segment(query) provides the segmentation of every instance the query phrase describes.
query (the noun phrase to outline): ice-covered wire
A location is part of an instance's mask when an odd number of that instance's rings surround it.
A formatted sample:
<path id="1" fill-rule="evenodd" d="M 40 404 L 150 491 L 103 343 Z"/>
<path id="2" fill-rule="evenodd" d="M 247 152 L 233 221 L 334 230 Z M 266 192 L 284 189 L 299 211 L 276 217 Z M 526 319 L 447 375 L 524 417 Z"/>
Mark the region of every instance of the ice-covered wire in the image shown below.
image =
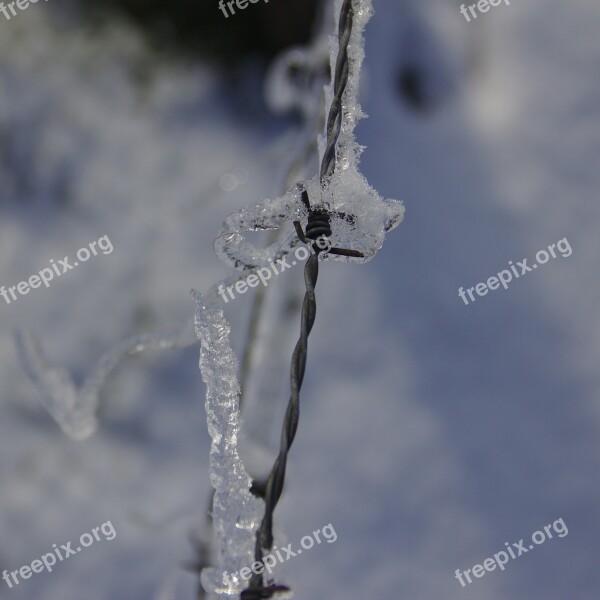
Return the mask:
<path id="1" fill-rule="evenodd" d="M 334 94 L 328 116 L 327 125 L 327 142 L 321 165 L 320 176 L 322 181 L 334 173 L 336 160 L 336 146 L 341 130 L 343 118 L 343 97 L 348 81 L 350 66 L 348 50 L 351 37 L 354 16 L 352 0 L 344 0 L 340 14 L 338 31 L 339 43 L 339 50 L 337 55 L 333 88 Z"/>
<path id="2" fill-rule="evenodd" d="M 265 493 L 265 514 L 256 535 L 255 550 L 255 561 L 262 564 L 265 552 L 273 547 L 273 522 L 274 512 L 282 493 L 285 481 L 287 459 L 298 428 L 300 403 L 300 393 L 305 373 L 307 359 L 308 339 L 316 318 L 316 299 L 315 292 L 319 271 L 319 248 L 315 242 L 319 236 L 331 237 L 330 215 L 324 211 L 311 209 L 305 190 L 301 196 L 309 211 L 306 233 L 301 231 L 299 223 L 294 223 L 301 241 L 312 241 L 313 252 L 305 264 L 304 276 L 306 291 L 302 307 L 300 336 L 293 353 L 291 364 L 290 379 L 291 393 L 285 415 L 281 434 L 279 454 L 267 479 Z M 353 11 L 352 0 L 344 0 L 341 10 L 338 29 L 339 45 L 334 78 L 334 94 L 328 116 L 327 127 L 327 143 L 321 166 L 320 177 L 322 182 L 335 172 L 336 163 L 335 149 L 341 130 L 343 115 L 342 99 L 347 85 L 350 66 L 349 62 L 348 49 L 351 37 L 353 20 Z M 241 600 L 257 600 L 271 597 L 279 591 L 288 591 L 285 586 L 270 585 L 265 586 L 262 575 L 254 573 L 247 588 L 241 595 Z M 340 254 L 349 252 L 343 249 L 336 249 Z"/>
<path id="3" fill-rule="evenodd" d="M 21 361 L 29 376 L 39 390 L 43 404 L 62 429 L 65 434 L 76 440 L 85 440 L 96 431 L 98 424 L 97 416 L 100 404 L 100 392 L 107 377 L 124 358 L 148 350 L 184 348 L 197 342 L 193 334 L 193 323 L 188 321 L 181 330 L 168 333 L 147 334 L 135 335 L 124 340 L 103 354 L 94 368 L 79 388 L 68 371 L 49 364 L 42 350 L 41 340 L 30 330 L 18 330 L 15 335 L 15 340 Z"/>
<path id="4" fill-rule="evenodd" d="M 289 110 L 295 108 L 301 113 L 304 123 L 300 130 L 295 132 L 293 145 L 287 152 L 291 157 L 283 169 L 282 186 L 285 191 L 295 182 L 309 175 L 314 166 L 312 163 L 317 152 L 316 136 L 326 120 L 322 102 L 323 86 L 329 71 L 325 26 L 321 25 L 322 30 L 309 47 L 291 51 L 282 56 L 279 62 L 283 65 L 274 70 L 270 76 L 270 93 L 274 94 L 283 78 L 287 98 L 290 103 Z M 239 406 L 241 410 L 256 357 L 256 347 L 266 295 L 268 288 L 261 288 L 254 299 L 241 366 Z M 190 568 L 200 573 L 209 567 L 212 552 L 210 538 L 212 519 L 206 523 L 205 534 L 195 541 L 196 557 Z M 286 253 L 291 249 L 285 245 L 285 232 L 280 229 L 272 229 L 270 233 L 269 244 L 278 244 Z M 266 480 L 253 480 L 250 492 L 256 497 L 264 499 Z M 291 64 L 306 71 L 307 76 L 300 81 L 286 77 Z M 197 600 L 203 600 L 208 596 L 206 591 L 201 584 L 197 592 Z M 263 396 L 260 408 L 263 415 L 268 414 L 269 409 Z M 234 284 L 238 279 L 246 278 L 247 274 L 233 276 L 226 283 Z M 214 492 L 209 497 L 209 509 L 206 515 L 212 515 Z M 218 286 L 214 286 L 211 295 L 216 298 Z M 269 348 L 272 361 L 277 352 Z M 294 244 L 299 241 L 295 237 Z M 270 315 L 271 322 L 274 315 Z"/>
<path id="5" fill-rule="evenodd" d="M 273 545 L 273 525 L 274 513 L 282 494 L 285 482 L 287 461 L 298 427 L 301 388 L 306 368 L 308 339 L 316 317 L 315 287 L 318 279 L 318 260 L 335 257 L 344 262 L 365 262 L 371 259 L 381 247 L 386 234 L 403 220 L 404 208 L 401 202 L 382 199 L 358 171 L 358 161 L 363 148 L 357 144 L 353 134 L 356 124 L 364 115 L 357 100 L 360 69 L 364 56 L 363 30 L 373 12 L 371 0 L 335 0 L 339 11 L 337 43 L 334 39 L 330 44 L 332 82 L 326 89 L 326 103 L 330 107 L 324 135 L 318 139 L 322 157 L 320 170 L 313 178 L 292 186 L 284 196 L 238 210 L 227 218 L 215 245 L 216 252 L 225 263 L 243 272 L 265 265 L 284 248 L 288 249 L 301 241 L 312 246 L 314 252 L 305 265 L 305 281 L 306 291 L 302 309 L 301 334 L 293 354 L 290 378 L 291 392 L 282 428 L 279 452 L 264 487 L 265 512 L 254 537 L 254 564 L 262 564 Z M 271 598 L 274 594 L 288 589 L 255 573 L 241 596 L 243 600 Z M 265 249 L 257 247 L 243 233 L 279 228 L 286 234 L 290 220 L 294 225 L 297 234 Z M 320 235 L 330 239 L 330 249 L 320 254 L 316 241 Z"/>

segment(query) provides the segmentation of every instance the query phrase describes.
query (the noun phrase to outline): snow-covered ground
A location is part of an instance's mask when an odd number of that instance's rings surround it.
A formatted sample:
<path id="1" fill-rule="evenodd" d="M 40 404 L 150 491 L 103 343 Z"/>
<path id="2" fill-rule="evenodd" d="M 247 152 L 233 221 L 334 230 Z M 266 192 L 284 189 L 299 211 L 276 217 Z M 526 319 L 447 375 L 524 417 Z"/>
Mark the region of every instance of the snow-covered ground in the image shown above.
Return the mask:
<path id="1" fill-rule="evenodd" d="M 279 533 L 292 543 L 331 521 L 339 537 L 292 560 L 279 570 L 276 579 L 294 587 L 298 598 L 398 598 L 594 600 L 600 589 L 597 559 L 600 536 L 599 294 L 599 228 L 600 88 L 598 81 L 600 6 L 595 0 L 510 2 L 467 24 L 452 0 L 375 0 L 376 14 L 367 29 L 363 107 L 370 117 L 357 128 L 364 174 L 383 197 L 404 199 L 407 215 L 372 262 L 365 265 L 323 264 L 319 281 L 317 326 L 311 336 L 299 431 L 288 465 L 287 487 L 275 517 Z M 115 249 L 7 306 L 0 297 L 0 570 L 13 571 L 110 519 L 118 534 L 11 589 L 0 580 L 0 598 L 35 600 L 185 600 L 194 598 L 195 577 L 180 568 L 193 557 L 188 534 L 202 526 L 208 493 L 208 439 L 197 347 L 129 358 L 116 369 L 104 389 L 100 430 L 90 440 L 75 443 L 64 436 L 43 408 L 16 355 L 13 332 L 22 326 L 39 333 L 48 359 L 82 381 L 104 351 L 130 334 L 176 328 L 194 312 L 189 288 L 205 289 L 227 273 L 211 249 L 222 220 L 236 208 L 279 194 L 286 125 L 254 109 L 260 87 L 251 64 L 239 95 L 205 64 L 166 61 L 123 23 L 92 33 L 73 23 L 54 23 L 52 3 L 37 3 L 9 22 L 0 19 L 0 285 L 12 286 L 106 234 Z M 574 253 L 560 258 L 465 307 L 457 288 L 468 288 L 566 236 Z M 453 576 L 562 517 L 569 531 L 463 588 Z M 433 109 L 419 113 L 404 100 L 398 83 L 405 70 L 417 65 Z M 235 347 L 242 347 L 249 294 L 229 309 Z M 296 286 L 303 274 L 298 269 L 279 276 L 272 286 Z"/>

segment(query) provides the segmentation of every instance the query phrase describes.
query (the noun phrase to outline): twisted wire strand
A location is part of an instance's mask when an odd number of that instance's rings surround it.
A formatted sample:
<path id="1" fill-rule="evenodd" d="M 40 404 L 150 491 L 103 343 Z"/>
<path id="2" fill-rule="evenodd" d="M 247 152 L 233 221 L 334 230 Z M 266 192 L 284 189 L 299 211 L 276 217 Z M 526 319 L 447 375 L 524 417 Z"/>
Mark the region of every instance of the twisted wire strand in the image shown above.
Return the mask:
<path id="1" fill-rule="evenodd" d="M 343 109 L 342 100 L 348 81 L 350 63 L 349 62 L 348 50 L 353 24 L 354 13 L 352 0 L 344 0 L 341 10 L 338 29 L 339 47 L 336 63 L 333 89 L 334 94 L 328 116 L 327 125 L 327 141 L 321 165 L 320 176 L 322 182 L 327 178 L 332 175 L 335 169 L 336 155 L 336 145 L 340 134 L 343 117 Z"/>
<path id="2" fill-rule="evenodd" d="M 316 312 L 316 302 L 315 289 L 318 278 L 320 249 L 314 241 L 320 236 L 331 236 L 330 215 L 324 211 L 311 209 L 305 190 L 302 199 L 310 210 L 306 232 L 301 231 L 299 224 L 295 224 L 301 240 L 311 244 L 313 252 L 305 264 L 304 277 L 306 290 L 302 308 L 300 336 L 293 353 L 291 364 L 290 379 L 291 392 L 282 428 L 279 453 L 267 479 L 264 497 L 265 501 L 265 514 L 256 534 L 255 551 L 255 561 L 262 564 L 265 554 L 273 545 L 273 522 L 274 512 L 282 493 L 285 481 L 287 459 L 298 428 L 300 401 L 300 392 L 304 378 L 307 358 L 308 338 L 315 322 Z M 334 93 L 327 121 L 327 142 L 320 169 L 320 178 L 322 182 L 334 173 L 336 166 L 336 145 L 340 135 L 343 118 L 342 99 L 347 86 L 350 66 L 348 52 L 354 17 L 352 0 L 344 0 L 341 8 L 338 31 L 339 45 L 333 85 Z M 286 586 L 271 584 L 265 586 L 263 576 L 253 573 L 248 586 L 241 594 L 241 600 L 258 600 L 270 598 L 276 593 L 290 590 Z M 340 253 L 348 252 L 337 248 Z"/>
<path id="3" fill-rule="evenodd" d="M 285 480 L 287 457 L 296 435 L 299 419 L 299 408 L 300 392 L 305 373 L 307 356 L 308 338 L 315 322 L 316 312 L 315 288 L 318 278 L 319 269 L 318 250 L 315 246 L 315 251 L 308 259 L 305 265 L 304 274 L 306 290 L 302 308 L 300 337 L 293 352 L 290 375 L 291 393 L 282 428 L 279 454 L 267 480 L 265 494 L 265 514 L 257 533 L 255 548 L 255 560 L 262 563 L 265 550 L 269 550 L 273 545 L 273 517 L 275 508 L 281 496 Z M 247 589 L 241 595 L 242 600 L 251 600 L 271 597 L 274 592 L 288 590 L 284 586 L 274 586 L 264 587 L 262 575 L 254 574 Z"/>
<path id="4" fill-rule="evenodd" d="M 283 190 L 287 190 L 294 182 L 308 175 L 309 165 L 318 153 L 317 136 L 326 121 L 325 108 L 323 107 L 314 115 L 305 114 L 306 124 L 300 135 L 302 139 L 296 146 L 294 152 L 294 158 L 287 167 L 283 183 Z M 259 325 L 263 312 L 267 289 L 263 287 L 256 296 L 251 311 L 251 316 L 241 366 L 240 386 L 241 390 L 240 401 L 240 408 L 243 401 L 248 384 L 251 366 L 253 359 L 252 355 L 258 333 Z M 213 503 L 214 489 L 209 496 L 206 513 L 207 517 L 205 537 L 193 541 L 196 548 L 196 560 L 189 566 L 190 570 L 200 573 L 205 568 L 210 566 L 211 552 L 209 539 L 212 523 L 210 516 Z M 329 61 L 324 61 L 312 75 L 311 84 L 320 97 L 329 72 Z M 278 591 L 289 591 L 285 586 L 270 585 L 265 587 L 261 587 L 257 596 L 256 589 L 252 595 L 247 591 L 244 596 L 245 600 L 269 598 Z M 262 478 L 253 480 L 250 492 L 259 498 L 265 500 L 266 486 L 266 479 Z M 197 600 L 206 600 L 207 594 L 199 581 L 197 592 Z M 319 28 L 325 28 L 323 23 Z"/>

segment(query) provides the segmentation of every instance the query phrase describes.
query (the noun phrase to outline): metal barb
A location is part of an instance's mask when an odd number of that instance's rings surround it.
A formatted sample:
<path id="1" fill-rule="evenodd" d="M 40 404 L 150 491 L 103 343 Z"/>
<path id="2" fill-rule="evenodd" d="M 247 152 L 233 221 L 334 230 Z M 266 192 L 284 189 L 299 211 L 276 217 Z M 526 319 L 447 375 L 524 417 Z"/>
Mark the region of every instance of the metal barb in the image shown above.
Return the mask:
<path id="1" fill-rule="evenodd" d="M 304 275 L 306 291 L 302 308 L 300 337 L 293 353 L 290 374 L 291 393 L 284 420 L 281 436 L 279 454 L 267 479 L 264 493 L 265 505 L 265 514 L 256 535 L 255 550 L 255 562 L 263 563 L 264 552 L 270 550 L 273 545 L 273 515 L 282 493 L 285 481 L 287 458 L 298 428 L 300 392 L 305 373 L 307 357 L 308 339 L 316 318 L 316 299 L 315 292 L 319 271 L 319 254 L 321 250 L 315 241 L 321 236 L 329 237 L 332 233 L 330 223 L 331 215 L 325 211 L 311 208 L 307 192 L 303 189 L 302 200 L 309 209 L 308 223 L 304 233 L 299 222 L 293 222 L 299 237 L 302 241 L 311 245 L 313 251 L 305 265 Z M 270 586 L 265 588 L 262 576 L 255 573 L 251 578 L 248 588 L 241 593 L 241 600 L 253 600 L 257 598 L 269 598 L 278 591 L 283 591 L 284 586 Z M 330 252 L 345 253 L 350 256 L 363 255 L 351 250 L 331 249 Z"/>
<path id="2" fill-rule="evenodd" d="M 309 210 L 309 221 L 307 225 L 307 234 L 303 232 L 300 222 L 296 221 L 293 222 L 297 235 L 302 242 L 309 244 L 309 238 L 314 240 L 321 236 L 329 237 L 332 233 L 330 223 L 331 215 L 346 217 L 345 213 L 327 213 L 323 211 L 315 210 L 311 209 L 306 190 L 302 190 L 302 201 Z M 334 247 L 330 247 L 326 252 L 328 254 L 334 254 L 347 257 L 364 258 L 364 254 L 359 251 Z M 327 223 L 325 228 L 322 216 L 319 220 L 318 215 L 327 216 Z M 310 229 L 311 236 L 308 235 Z"/>
<path id="3" fill-rule="evenodd" d="M 259 600 L 271 598 L 275 593 L 282 592 L 288 592 L 292 590 L 286 586 L 280 585 L 276 585 L 272 584 L 265 587 L 244 590 L 241 594 L 241 600 Z"/>

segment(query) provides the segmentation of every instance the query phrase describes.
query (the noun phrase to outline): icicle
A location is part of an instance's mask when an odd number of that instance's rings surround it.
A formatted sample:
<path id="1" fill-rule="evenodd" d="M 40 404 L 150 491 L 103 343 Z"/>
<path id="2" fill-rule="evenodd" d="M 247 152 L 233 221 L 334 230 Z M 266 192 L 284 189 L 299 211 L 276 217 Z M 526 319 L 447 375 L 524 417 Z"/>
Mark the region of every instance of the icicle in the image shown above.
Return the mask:
<path id="1" fill-rule="evenodd" d="M 240 393 L 237 372 L 237 361 L 229 341 L 230 328 L 219 305 L 214 300 L 214 288 L 206 297 L 194 291 L 196 306 L 196 332 L 201 344 L 200 368 L 207 387 L 205 402 L 209 432 L 212 439 L 210 458 L 210 478 L 215 491 L 213 507 L 213 525 L 217 547 L 217 566 L 203 570 L 201 577 L 202 584 L 207 593 L 228 597 L 239 594 L 247 583 L 238 576 L 234 579 L 232 575 L 253 563 L 255 535 L 265 504 L 250 493 L 251 480 L 238 454 L 238 441 L 240 429 L 239 400 Z"/>

